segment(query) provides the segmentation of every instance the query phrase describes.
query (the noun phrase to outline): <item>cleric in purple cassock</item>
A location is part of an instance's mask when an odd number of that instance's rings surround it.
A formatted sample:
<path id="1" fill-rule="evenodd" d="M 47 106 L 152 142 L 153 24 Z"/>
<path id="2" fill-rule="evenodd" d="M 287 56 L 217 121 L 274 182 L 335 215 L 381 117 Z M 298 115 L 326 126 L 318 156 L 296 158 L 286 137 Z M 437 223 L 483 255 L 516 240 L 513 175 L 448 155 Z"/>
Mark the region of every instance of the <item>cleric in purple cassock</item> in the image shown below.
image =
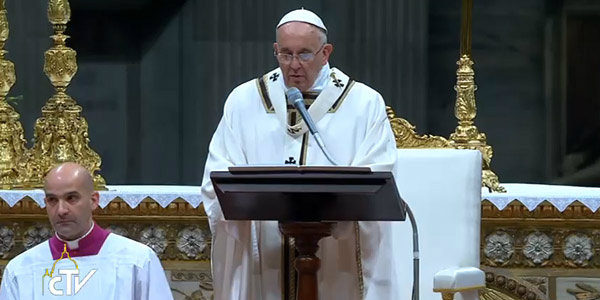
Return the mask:
<path id="1" fill-rule="evenodd" d="M 76 163 L 64 163 L 52 169 L 47 175 L 44 188 L 46 209 L 56 235 L 12 259 L 5 268 L 0 289 L 0 300 L 74 299 L 89 300 L 109 300 L 113 299 L 142 300 L 172 300 L 173 296 L 166 279 L 165 273 L 157 256 L 152 249 L 140 243 L 107 231 L 96 224 L 92 218 L 92 211 L 98 207 L 99 195 L 94 189 L 92 177 L 86 169 Z"/>

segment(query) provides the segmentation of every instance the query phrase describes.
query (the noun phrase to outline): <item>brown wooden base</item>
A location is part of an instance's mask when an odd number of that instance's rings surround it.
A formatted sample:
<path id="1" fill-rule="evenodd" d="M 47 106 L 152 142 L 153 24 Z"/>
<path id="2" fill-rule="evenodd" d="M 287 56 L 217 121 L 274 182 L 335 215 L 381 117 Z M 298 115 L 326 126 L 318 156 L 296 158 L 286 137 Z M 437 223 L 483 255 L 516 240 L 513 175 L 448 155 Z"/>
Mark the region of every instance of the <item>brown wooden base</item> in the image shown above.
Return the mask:
<path id="1" fill-rule="evenodd" d="M 298 281 L 297 300 L 318 300 L 318 294 L 317 273 L 320 267 L 320 260 L 316 255 L 319 240 L 323 238 L 331 235 L 333 223 L 309 222 L 280 222 L 279 227 L 280 231 L 285 235 L 295 238 L 295 246 L 299 254 L 294 261 L 295 268 L 298 272 Z"/>

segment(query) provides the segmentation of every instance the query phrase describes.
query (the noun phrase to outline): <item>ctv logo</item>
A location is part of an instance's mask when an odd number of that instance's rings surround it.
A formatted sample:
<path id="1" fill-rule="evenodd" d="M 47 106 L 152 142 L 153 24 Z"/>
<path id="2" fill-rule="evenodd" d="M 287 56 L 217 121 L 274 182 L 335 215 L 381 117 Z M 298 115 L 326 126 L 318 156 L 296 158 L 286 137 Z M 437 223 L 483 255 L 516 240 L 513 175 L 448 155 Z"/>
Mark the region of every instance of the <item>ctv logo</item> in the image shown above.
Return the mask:
<path id="1" fill-rule="evenodd" d="M 95 273 L 97 270 L 91 270 L 81 281 L 79 274 L 79 269 L 62 269 L 58 271 L 58 276 L 52 277 L 52 273 L 48 276 L 52 278 L 48 283 L 48 289 L 52 295 L 57 296 L 69 296 L 76 295 L 81 289 Z M 63 289 L 57 288 L 56 284 L 61 282 L 66 282 L 66 287 Z M 41 293 L 44 294 L 44 289 Z"/>
<path id="2" fill-rule="evenodd" d="M 96 272 L 95 268 L 91 270 L 81 279 L 79 268 L 75 260 L 71 258 L 66 248 L 66 243 L 65 245 L 61 257 L 55 261 L 50 272 L 46 269 L 45 273 L 42 277 L 42 295 L 44 295 L 47 288 L 53 296 L 72 296 L 77 294 L 81 289 L 92 277 Z M 57 271 L 58 275 L 53 276 L 57 262 L 63 259 L 65 254 L 70 261 L 74 263 L 75 269 L 61 269 Z M 50 278 L 46 286 L 46 276 Z"/>

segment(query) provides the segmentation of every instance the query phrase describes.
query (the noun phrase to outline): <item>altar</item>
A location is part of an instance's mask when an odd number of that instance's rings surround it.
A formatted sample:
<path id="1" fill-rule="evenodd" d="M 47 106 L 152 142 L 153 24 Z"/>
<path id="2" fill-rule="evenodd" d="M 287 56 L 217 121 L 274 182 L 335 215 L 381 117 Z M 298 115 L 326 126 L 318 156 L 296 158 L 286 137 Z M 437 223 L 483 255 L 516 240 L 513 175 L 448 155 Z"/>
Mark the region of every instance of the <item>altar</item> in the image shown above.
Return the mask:
<path id="1" fill-rule="evenodd" d="M 510 276 L 522 279 L 524 287 L 537 289 L 550 299 L 598 299 L 600 288 L 600 257 L 598 253 L 600 238 L 598 229 L 600 225 L 600 188 L 529 184 L 502 184 L 506 189 L 506 193 L 491 193 L 486 190 L 482 190 L 481 267 L 491 274 L 489 280 L 497 282 L 499 276 Z"/>
<path id="2" fill-rule="evenodd" d="M 482 188 L 481 211 L 481 267 L 487 274 L 487 283 L 490 290 L 505 291 L 505 295 L 518 296 L 533 291 L 550 299 L 570 299 L 576 291 L 593 295 L 600 284 L 599 269 L 600 188 L 528 184 L 509 184 L 500 184 L 506 189 L 506 193 L 489 192 L 488 188 Z M 101 192 L 100 208 L 96 211 L 94 217 L 100 225 L 118 234 L 134 239 L 151 247 L 159 256 L 163 264 L 174 295 L 181 295 L 181 299 L 194 293 L 209 299 L 212 292 L 212 282 L 210 266 L 210 254 L 211 236 L 206 216 L 201 203 L 199 186 L 149 186 L 106 185 L 107 190 Z M 43 190 L 0 190 L 0 271 L 11 258 L 45 240 L 53 233 L 44 210 Z"/>

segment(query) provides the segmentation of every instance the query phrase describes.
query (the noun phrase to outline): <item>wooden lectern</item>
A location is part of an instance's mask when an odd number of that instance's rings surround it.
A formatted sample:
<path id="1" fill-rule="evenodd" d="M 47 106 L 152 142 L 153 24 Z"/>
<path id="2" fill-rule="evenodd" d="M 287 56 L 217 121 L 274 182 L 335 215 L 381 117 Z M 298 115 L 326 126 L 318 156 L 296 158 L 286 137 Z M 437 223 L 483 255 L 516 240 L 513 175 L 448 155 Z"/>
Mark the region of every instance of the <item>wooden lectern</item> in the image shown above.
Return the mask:
<path id="1" fill-rule="evenodd" d="M 296 248 L 299 254 L 295 261 L 295 267 L 298 272 L 298 283 L 297 300 L 318 300 L 317 272 L 320 266 L 320 260 L 316 256 L 319 240 L 331 235 L 332 225 L 338 221 L 404 221 L 406 216 L 405 206 L 399 195 L 393 176 L 391 172 L 372 172 L 369 168 L 353 167 L 232 167 L 227 171 L 217 171 L 210 174 L 225 220 L 279 220 L 279 228 L 284 235 L 294 237 Z"/>

